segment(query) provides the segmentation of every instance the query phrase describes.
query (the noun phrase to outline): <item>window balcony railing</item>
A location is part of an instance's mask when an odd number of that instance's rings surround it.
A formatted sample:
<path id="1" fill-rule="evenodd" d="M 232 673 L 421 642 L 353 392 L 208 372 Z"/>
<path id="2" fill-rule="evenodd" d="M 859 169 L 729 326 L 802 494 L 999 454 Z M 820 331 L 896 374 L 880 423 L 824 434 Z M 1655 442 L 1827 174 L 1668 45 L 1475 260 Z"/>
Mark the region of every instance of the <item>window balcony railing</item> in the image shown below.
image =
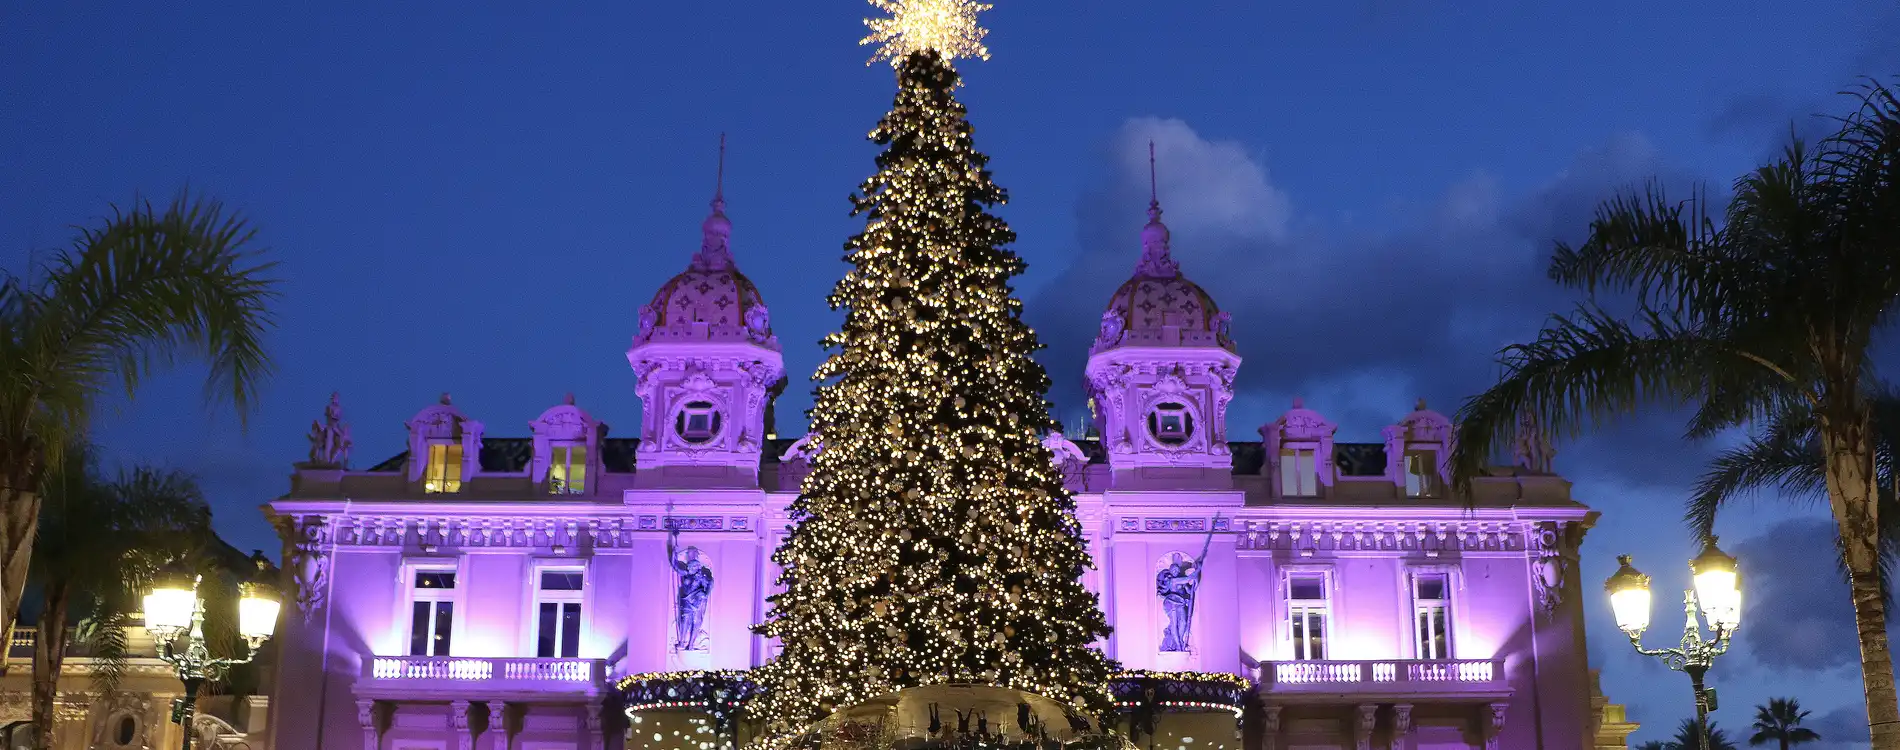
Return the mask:
<path id="1" fill-rule="evenodd" d="M 373 690 L 398 692 L 422 689 L 437 691 L 470 691 L 592 694 L 604 689 L 606 682 L 606 661 L 597 659 L 453 657 L 429 656 L 373 656 L 366 659 L 364 665 L 364 684 Z"/>
<path id="2" fill-rule="evenodd" d="M 1261 663 L 1259 680 L 1263 691 L 1275 693 L 1385 693 L 1479 692 L 1506 687 L 1503 659 L 1487 660 L 1382 660 L 1360 661 L 1285 661 Z"/>

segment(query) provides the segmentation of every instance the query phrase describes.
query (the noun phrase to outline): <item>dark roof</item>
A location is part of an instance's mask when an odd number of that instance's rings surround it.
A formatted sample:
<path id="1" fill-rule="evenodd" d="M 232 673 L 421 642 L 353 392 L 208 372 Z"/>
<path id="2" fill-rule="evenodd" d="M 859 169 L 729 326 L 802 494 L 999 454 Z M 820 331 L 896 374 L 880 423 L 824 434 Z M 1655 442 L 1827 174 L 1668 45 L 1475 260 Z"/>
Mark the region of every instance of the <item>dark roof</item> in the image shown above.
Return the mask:
<path id="1" fill-rule="evenodd" d="M 487 473 L 518 473 L 526 470 L 532 458 L 532 438 L 487 438 L 482 440 L 480 470 Z M 1341 476 L 1382 476 L 1386 468 L 1385 446 L 1381 443 L 1334 443 L 1334 462 Z M 630 473 L 635 471 L 639 438 L 605 438 L 600 445 L 601 458 L 608 473 Z M 1263 442 L 1257 441 L 1233 441 L 1228 444 L 1233 457 L 1233 473 L 1237 475 L 1261 475 L 1265 459 Z M 777 464 L 780 456 L 799 438 L 793 437 L 778 437 L 766 441 L 762 463 Z M 1091 464 L 1107 464 L 1107 454 L 1099 438 L 1084 438 L 1075 441 L 1088 457 Z M 405 451 L 367 469 L 372 472 L 394 472 L 403 470 L 409 452 Z"/>

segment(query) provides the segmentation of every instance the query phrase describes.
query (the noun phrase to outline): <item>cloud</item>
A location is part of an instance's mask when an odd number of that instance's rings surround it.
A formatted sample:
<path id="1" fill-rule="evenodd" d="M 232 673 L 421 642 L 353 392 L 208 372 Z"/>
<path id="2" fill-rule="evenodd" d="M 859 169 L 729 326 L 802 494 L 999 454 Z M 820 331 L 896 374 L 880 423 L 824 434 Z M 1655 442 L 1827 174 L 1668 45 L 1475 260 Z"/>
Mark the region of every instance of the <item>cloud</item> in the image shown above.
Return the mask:
<path id="1" fill-rule="evenodd" d="M 1863 705 L 1854 704 L 1841 707 L 1809 718 L 1805 725 L 1820 735 L 1822 741 L 1803 746 L 1815 750 L 1848 750 L 1852 748 L 1867 748 L 1871 738 L 1866 711 Z"/>
<path id="2" fill-rule="evenodd" d="M 1741 630 L 1737 638 L 1759 666 L 1773 672 L 1824 672 L 1859 669 L 1859 647 L 1849 589 L 1838 563 L 1835 526 L 1831 520 L 1792 520 L 1782 522 L 1730 549 L 1743 566 L 1746 596 Z M 1894 622 L 1889 624 L 1889 634 L 1895 632 Z"/>
<path id="3" fill-rule="evenodd" d="M 1281 412 L 1296 394 L 1342 425 L 1342 440 L 1370 440 L 1422 397 L 1447 414 L 1497 377 L 1496 351 L 1534 336 L 1549 312 L 1566 309 L 1574 299 L 1544 276 L 1553 238 L 1577 239 L 1601 200 L 1668 170 L 1653 145 L 1640 134 L 1622 134 L 1578 153 L 1564 170 L 1524 195 L 1507 195 L 1493 176 L 1478 170 L 1433 194 L 1345 227 L 1300 215 L 1293 192 L 1273 182 L 1267 165 L 1240 143 L 1205 138 L 1182 120 L 1142 118 L 1128 121 L 1108 143 L 1103 177 L 1077 204 L 1079 254 L 1025 308 L 1048 349 L 1043 359 L 1055 384 L 1051 395 L 1063 413 L 1074 413 L 1083 401 L 1081 386 L 1085 344 L 1093 338 L 1106 297 L 1134 270 L 1148 195 L 1147 141 L 1155 142 L 1162 204 L 1181 268 L 1233 316 L 1235 337 L 1244 360 L 1230 417 L 1230 434 L 1243 437 Z M 1698 464 L 1672 440 L 1682 422 L 1667 412 L 1645 414 L 1612 431 L 1600 450 L 1587 441 L 1565 448 L 1569 461 L 1611 461 L 1647 480 L 1680 482 Z M 1632 451 L 1630 440 L 1653 440 L 1666 435 L 1668 450 Z"/>

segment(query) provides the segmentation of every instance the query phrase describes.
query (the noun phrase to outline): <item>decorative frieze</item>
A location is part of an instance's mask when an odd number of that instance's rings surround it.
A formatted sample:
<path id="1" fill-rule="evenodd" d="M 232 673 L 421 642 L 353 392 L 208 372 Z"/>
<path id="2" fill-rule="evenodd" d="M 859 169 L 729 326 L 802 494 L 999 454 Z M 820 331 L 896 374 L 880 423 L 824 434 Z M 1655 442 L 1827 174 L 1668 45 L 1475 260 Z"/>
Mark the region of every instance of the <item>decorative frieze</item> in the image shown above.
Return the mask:
<path id="1" fill-rule="evenodd" d="M 312 516 L 279 519 L 280 532 L 300 538 L 289 553 L 300 588 L 300 603 L 309 598 L 313 608 L 321 601 L 321 583 L 328 570 L 328 546 L 355 548 L 420 546 L 428 551 L 445 546 L 464 549 L 577 547 L 589 543 L 598 550 L 630 547 L 637 536 L 652 536 L 670 531 L 751 533 L 756 527 L 751 516 L 646 514 L 609 518 L 550 518 L 507 516 L 422 515 L 410 516 L 384 515 Z M 307 579 L 315 586 L 301 586 Z"/>
<path id="2" fill-rule="evenodd" d="M 1280 521 L 1243 520 L 1236 521 L 1238 549 L 1255 551 L 1410 552 L 1436 553 L 1443 551 L 1522 552 L 1526 550 L 1526 534 L 1530 524 L 1514 521 L 1452 520 L 1412 521 L 1316 520 Z"/>

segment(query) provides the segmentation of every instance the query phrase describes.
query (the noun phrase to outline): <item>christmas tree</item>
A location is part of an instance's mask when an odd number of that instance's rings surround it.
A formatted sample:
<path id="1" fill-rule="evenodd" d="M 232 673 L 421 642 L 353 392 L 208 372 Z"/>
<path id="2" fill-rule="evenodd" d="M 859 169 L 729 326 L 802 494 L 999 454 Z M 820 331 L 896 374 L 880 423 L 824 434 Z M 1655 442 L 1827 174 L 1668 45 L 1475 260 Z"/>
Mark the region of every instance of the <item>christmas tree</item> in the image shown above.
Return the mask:
<path id="1" fill-rule="evenodd" d="M 852 202 L 867 227 L 845 244 L 851 268 L 828 300 L 847 312 L 842 329 L 824 342 L 832 354 L 820 369 L 810 427 L 822 446 L 791 510 L 796 525 L 773 558 L 784 570 L 761 633 L 780 640 L 783 652 L 757 675 L 762 691 L 750 709 L 774 733 L 793 731 L 831 711 L 898 688 L 963 681 L 1026 690 L 1096 712 L 1106 707 L 1111 663 L 1090 645 L 1109 633 L 1095 596 L 1079 580 L 1090 561 L 1074 513 L 1074 503 L 1038 434 L 1050 426 L 1046 373 L 1031 355 L 1039 347 L 1009 283 L 1025 266 L 1006 246 L 1016 235 L 988 209 L 1007 200 L 974 147 L 951 59 L 987 56 L 974 15 L 987 7 L 964 0 L 870 0 L 892 16 L 870 21 L 873 41 L 898 70 L 895 105 L 868 137 L 886 148 Z"/>

